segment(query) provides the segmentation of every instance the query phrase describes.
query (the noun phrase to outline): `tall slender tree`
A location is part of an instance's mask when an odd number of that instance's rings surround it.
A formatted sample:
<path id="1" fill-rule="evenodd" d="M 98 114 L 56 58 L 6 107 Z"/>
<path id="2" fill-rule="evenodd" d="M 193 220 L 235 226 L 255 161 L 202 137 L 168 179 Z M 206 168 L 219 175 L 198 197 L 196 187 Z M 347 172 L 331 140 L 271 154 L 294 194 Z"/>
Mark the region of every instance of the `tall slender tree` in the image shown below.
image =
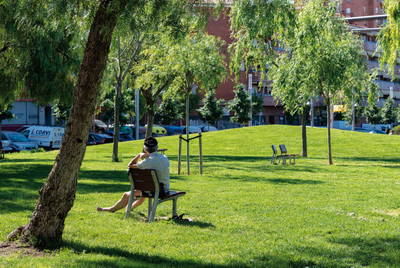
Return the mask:
<path id="1" fill-rule="evenodd" d="M 271 72 L 273 80 L 273 95 L 280 99 L 289 109 L 297 109 L 304 111 L 307 102 L 314 96 L 322 96 L 327 107 L 327 120 L 328 152 L 329 164 L 333 164 L 331 147 L 330 114 L 332 105 L 339 100 L 343 103 L 350 103 L 364 93 L 371 80 L 366 68 L 362 52 L 361 40 L 355 36 L 349 31 L 344 22 L 336 14 L 336 6 L 332 3 L 328 4 L 322 0 L 310 0 L 304 5 L 299 13 L 293 33 L 289 38 L 282 39 L 289 53 L 282 53 L 277 66 L 272 66 Z"/>

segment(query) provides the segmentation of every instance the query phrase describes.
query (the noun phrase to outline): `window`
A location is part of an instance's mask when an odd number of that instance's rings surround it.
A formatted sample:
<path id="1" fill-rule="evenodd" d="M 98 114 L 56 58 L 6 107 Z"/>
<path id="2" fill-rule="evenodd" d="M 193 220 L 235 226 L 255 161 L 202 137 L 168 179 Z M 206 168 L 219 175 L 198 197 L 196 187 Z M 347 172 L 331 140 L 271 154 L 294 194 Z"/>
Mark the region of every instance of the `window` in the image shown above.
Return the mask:
<path id="1" fill-rule="evenodd" d="M 376 13 L 379 13 L 379 9 L 380 8 L 376 7 Z"/>
<path id="2" fill-rule="evenodd" d="M 363 9 L 364 11 L 365 12 L 366 12 L 366 8 L 365 5 Z"/>
<path id="3" fill-rule="evenodd" d="M 376 20 L 376 25 L 379 25 L 379 20 Z"/>
<path id="4" fill-rule="evenodd" d="M 351 12 L 350 8 L 346 8 L 346 13 L 348 14 L 352 13 Z"/>

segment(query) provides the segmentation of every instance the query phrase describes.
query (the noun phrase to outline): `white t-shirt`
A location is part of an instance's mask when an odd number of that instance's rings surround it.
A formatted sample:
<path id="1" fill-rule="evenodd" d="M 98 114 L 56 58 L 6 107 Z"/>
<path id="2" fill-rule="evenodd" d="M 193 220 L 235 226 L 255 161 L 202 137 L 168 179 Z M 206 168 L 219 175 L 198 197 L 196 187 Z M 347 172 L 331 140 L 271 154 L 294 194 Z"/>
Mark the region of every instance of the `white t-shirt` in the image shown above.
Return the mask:
<path id="1" fill-rule="evenodd" d="M 169 180 L 170 178 L 169 173 L 169 169 L 170 163 L 168 159 L 165 155 L 158 154 L 158 152 L 154 152 L 150 154 L 149 153 L 149 157 L 137 163 L 137 167 L 141 169 L 155 169 L 157 173 L 158 177 L 160 183 L 163 183 L 164 187 L 164 189 L 167 193 L 169 190 Z"/>

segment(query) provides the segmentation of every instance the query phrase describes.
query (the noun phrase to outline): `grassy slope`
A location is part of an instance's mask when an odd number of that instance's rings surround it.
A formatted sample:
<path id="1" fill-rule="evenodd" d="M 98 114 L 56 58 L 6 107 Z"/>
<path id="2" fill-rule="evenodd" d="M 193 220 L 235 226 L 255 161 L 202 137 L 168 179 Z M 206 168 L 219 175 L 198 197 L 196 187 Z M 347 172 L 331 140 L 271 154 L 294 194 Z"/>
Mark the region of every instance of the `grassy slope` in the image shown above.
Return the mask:
<path id="1" fill-rule="evenodd" d="M 213 267 L 234 266 L 302 267 L 309 266 L 332 267 L 367 266 L 400 266 L 400 254 L 399 224 L 400 202 L 398 198 L 400 157 L 398 152 L 400 137 L 332 130 L 332 148 L 334 165 L 328 166 L 326 129 L 308 128 L 308 158 L 298 158 L 296 166 L 269 165 L 272 144 L 285 144 L 290 152 L 301 153 L 301 127 L 272 125 L 207 133 L 203 134 L 204 176 L 198 175 L 198 140 L 191 141 L 191 175 L 177 175 L 178 136 L 159 138 L 160 148 L 168 148 L 167 154 L 171 162 L 171 189 L 187 190 L 187 195 L 178 201 L 178 212 L 195 220 L 191 223 L 160 220 L 150 225 L 145 222 L 146 204 L 137 209 L 128 220 L 123 220 L 123 211 L 111 214 L 96 212 L 94 207 L 112 205 L 130 187 L 125 172 L 127 163 L 141 149 L 142 141 L 121 143 L 119 149 L 122 162 L 111 163 L 112 144 L 89 147 L 81 171 L 75 204 L 67 218 L 64 234 L 65 246 L 52 254 L 50 258 L 25 256 L 18 254 L 0 259 L 0 266 L 78 266 L 133 267 L 156 265 L 168 267 L 183 266 L 209 266 Z M 18 226 L 28 222 L 35 205 L 37 194 L 53 164 L 56 152 L 32 154 L 28 153 L 8 155 L 6 160 L 0 160 L 0 215 L 0 239 L 4 240 L 8 233 Z M 165 202 L 157 210 L 156 217 L 170 217 L 171 204 Z M 186 171 L 186 162 L 184 157 L 182 171 Z"/>

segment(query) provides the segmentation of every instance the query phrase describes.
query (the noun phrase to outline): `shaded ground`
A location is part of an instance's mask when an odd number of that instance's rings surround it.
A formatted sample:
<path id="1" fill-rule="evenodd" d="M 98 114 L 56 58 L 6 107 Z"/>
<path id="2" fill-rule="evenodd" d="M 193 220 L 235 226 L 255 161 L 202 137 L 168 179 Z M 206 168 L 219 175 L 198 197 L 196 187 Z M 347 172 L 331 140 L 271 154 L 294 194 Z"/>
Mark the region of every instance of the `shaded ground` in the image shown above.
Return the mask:
<path id="1" fill-rule="evenodd" d="M 33 256 L 44 256 L 48 253 L 41 251 L 37 249 L 32 246 L 20 245 L 22 244 L 11 242 L 7 242 L 5 243 L 1 243 L 0 246 L 0 256 L 6 256 L 14 254 L 26 255 Z"/>

